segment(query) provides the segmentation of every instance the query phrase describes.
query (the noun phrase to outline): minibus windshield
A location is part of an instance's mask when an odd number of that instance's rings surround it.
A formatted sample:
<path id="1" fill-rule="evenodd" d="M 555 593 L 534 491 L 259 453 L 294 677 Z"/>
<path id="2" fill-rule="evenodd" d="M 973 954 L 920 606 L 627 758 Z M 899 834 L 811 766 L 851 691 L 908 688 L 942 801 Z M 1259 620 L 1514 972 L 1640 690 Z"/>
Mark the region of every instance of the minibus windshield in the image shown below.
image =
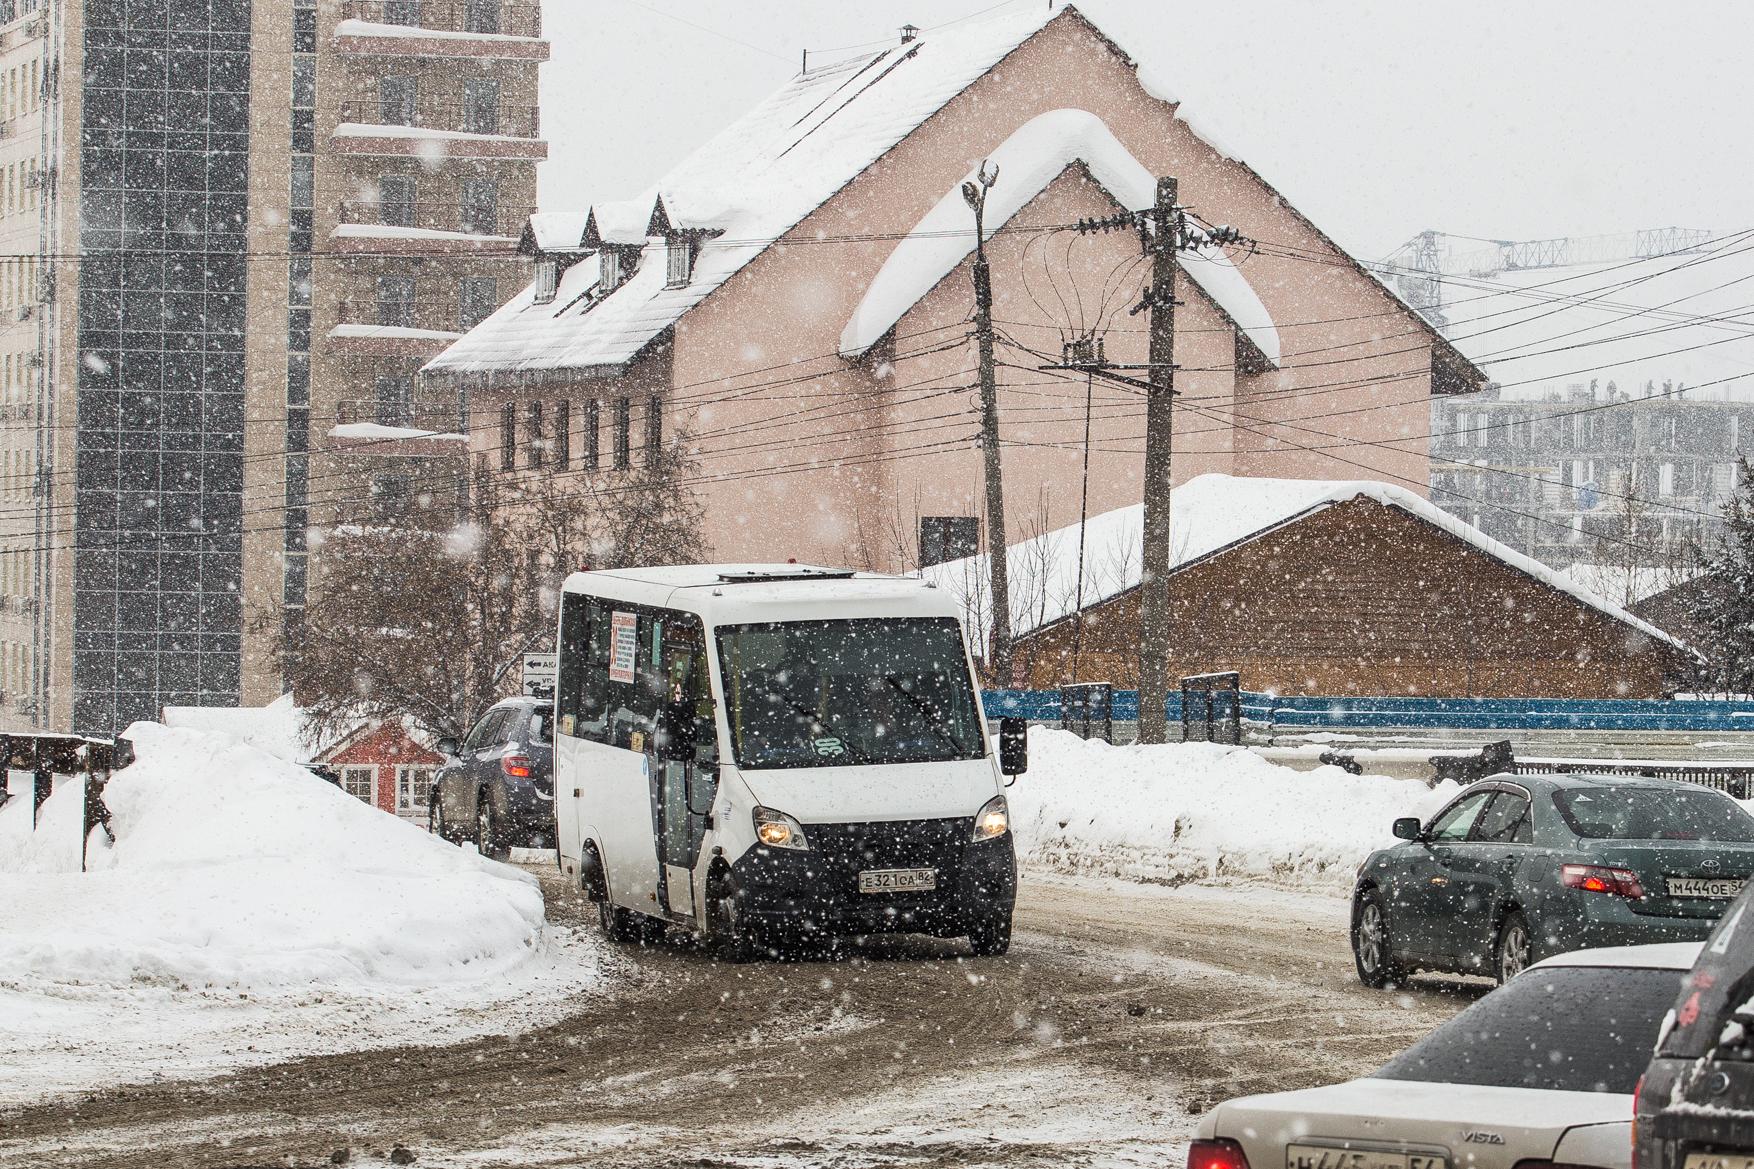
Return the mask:
<path id="1" fill-rule="evenodd" d="M 749 769 L 841 766 L 976 759 L 985 754 L 959 626 L 954 618 L 879 618 L 721 626 L 716 633 L 728 727 L 737 765 Z"/>

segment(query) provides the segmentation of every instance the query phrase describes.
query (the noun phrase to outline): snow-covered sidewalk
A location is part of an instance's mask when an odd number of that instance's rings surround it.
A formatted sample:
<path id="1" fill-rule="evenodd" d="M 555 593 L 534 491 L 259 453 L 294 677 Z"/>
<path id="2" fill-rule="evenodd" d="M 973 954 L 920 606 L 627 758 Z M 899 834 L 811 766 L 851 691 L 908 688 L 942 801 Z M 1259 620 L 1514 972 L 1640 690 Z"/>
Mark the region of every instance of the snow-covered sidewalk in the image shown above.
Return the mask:
<path id="1" fill-rule="evenodd" d="M 105 796 L 114 814 L 115 844 L 94 832 L 87 873 L 79 873 L 79 785 L 66 783 L 44 804 L 42 824 L 32 832 L 28 795 L 0 811 L 0 1105 L 100 1085 L 200 1075 L 295 1056 L 379 1046 L 452 1042 L 474 1034 L 518 1030 L 554 1017 L 600 986 L 605 959 L 595 939 L 546 924 L 541 891 L 530 874 L 446 844 L 307 773 L 227 736 L 142 724 L 130 729 L 140 760 L 114 777 Z"/>
<path id="2" fill-rule="evenodd" d="M 1038 726 L 1030 731 L 1031 767 L 1008 792 L 1021 863 L 1072 874 L 1171 884 L 1229 878 L 1272 882 L 1342 892 L 1349 888 L 1357 867 L 1373 849 L 1394 843 L 1389 829 L 1396 816 L 1431 816 L 1459 789 L 1447 782 L 1434 790 L 1417 781 L 1373 775 L 1354 776 L 1334 766 L 1301 771 L 1271 763 L 1247 749 L 1210 744 L 1119 747 Z"/>

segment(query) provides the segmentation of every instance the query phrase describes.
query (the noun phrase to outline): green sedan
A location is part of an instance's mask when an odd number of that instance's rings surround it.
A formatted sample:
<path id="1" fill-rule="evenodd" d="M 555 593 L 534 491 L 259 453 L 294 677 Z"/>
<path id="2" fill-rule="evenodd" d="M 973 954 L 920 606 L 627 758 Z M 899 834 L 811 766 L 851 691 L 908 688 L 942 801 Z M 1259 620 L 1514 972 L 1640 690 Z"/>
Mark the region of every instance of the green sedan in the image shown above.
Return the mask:
<path id="1" fill-rule="evenodd" d="M 1721 792 L 1677 781 L 1635 777 L 1578 775 L 1501 776 L 1471 784 L 1427 824 L 1410 817 L 1394 821 L 1393 832 L 1403 843 L 1374 852 L 1360 868 L 1353 899 L 1351 942 L 1360 979 L 1369 987 L 1398 984 L 1415 971 L 1487 974 L 1503 982 L 1543 957 L 1594 947 L 1702 940 L 1754 870 L 1754 817 Z"/>

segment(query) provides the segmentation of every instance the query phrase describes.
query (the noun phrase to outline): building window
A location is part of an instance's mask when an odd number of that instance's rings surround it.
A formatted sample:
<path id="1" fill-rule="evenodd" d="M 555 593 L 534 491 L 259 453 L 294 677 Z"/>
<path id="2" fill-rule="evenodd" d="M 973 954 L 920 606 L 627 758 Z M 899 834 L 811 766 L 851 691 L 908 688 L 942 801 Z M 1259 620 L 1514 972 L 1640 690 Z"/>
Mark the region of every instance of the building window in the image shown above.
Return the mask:
<path id="1" fill-rule="evenodd" d="M 458 323 L 461 331 L 466 332 L 474 328 L 494 312 L 499 306 L 497 279 L 490 277 L 464 277 L 459 283 L 459 310 Z"/>
<path id="2" fill-rule="evenodd" d="M 679 287 L 686 286 L 691 278 L 694 255 L 693 241 L 684 236 L 677 236 L 670 239 L 667 246 L 667 287 Z"/>
<path id="3" fill-rule="evenodd" d="M 317 31 L 316 12 L 314 8 L 297 8 L 293 14 L 294 23 L 293 44 L 293 52 L 301 54 L 314 54 L 317 50 Z"/>
<path id="4" fill-rule="evenodd" d="M 295 255 L 289 258 L 289 304 L 294 307 L 310 307 L 312 303 L 312 257 L 308 255 Z"/>
<path id="5" fill-rule="evenodd" d="M 463 130 L 470 133 L 492 135 L 499 133 L 500 82 L 495 78 L 471 78 L 464 81 L 463 89 Z"/>
<path id="6" fill-rule="evenodd" d="M 588 399 L 583 404 L 583 413 L 581 425 L 583 442 L 582 451 L 584 469 L 590 471 L 600 470 L 600 402 L 595 399 Z"/>
<path id="7" fill-rule="evenodd" d="M 385 23 L 409 26 L 419 26 L 421 18 L 421 0 L 383 0 L 383 19 Z"/>
<path id="8" fill-rule="evenodd" d="M 464 16 L 465 20 L 465 31 L 473 33 L 498 34 L 501 29 L 500 0 L 465 0 Z"/>
<path id="9" fill-rule="evenodd" d="M 619 248 L 606 248 L 599 252 L 599 278 L 598 291 L 600 296 L 612 292 L 624 282 L 630 273 L 628 261 Z"/>
<path id="10" fill-rule="evenodd" d="M 314 157 L 308 154 L 297 154 L 290 157 L 289 172 L 289 188 L 290 208 L 296 210 L 307 210 L 313 208 L 314 198 Z"/>
<path id="11" fill-rule="evenodd" d="M 500 424 L 500 463 L 502 471 L 514 471 L 516 464 L 516 419 L 515 404 L 507 403 L 502 406 Z"/>
<path id="12" fill-rule="evenodd" d="M 390 125 L 412 126 L 416 124 L 416 82 L 412 75 L 393 75 L 379 78 L 379 118 L 381 124 Z"/>
<path id="13" fill-rule="evenodd" d="M 974 555 L 978 548 L 978 518 L 970 516 L 926 516 L 919 520 L 919 567 L 924 568 Z"/>
<path id="14" fill-rule="evenodd" d="M 377 278 L 377 325 L 384 326 L 409 328 L 414 327 L 416 279 L 409 275 L 382 275 Z"/>
<path id="15" fill-rule="evenodd" d="M 396 767 L 397 813 L 403 815 L 414 815 L 426 808 L 430 800 L 433 774 L 433 768 L 401 765 Z"/>
<path id="16" fill-rule="evenodd" d="M 469 178 L 460 183 L 459 216 L 460 231 L 470 234 L 496 234 L 498 230 L 498 185 L 496 180 L 489 178 Z"/>
<path id="17" fill-rule="evenodd" d="M 614 432 L 613 436 L 615 469 L 627 469 L 630 465 L 631 400 L 624 397 L 614 399 Z"/>
<path id="18" fill-rule="evenodd" d="M 342 786 L 346 793 L 370 804 L 375 804 L 375 788 L 377 769 L 372 766 L 350 766 L 341 768 Z"/>
<path id="19" fill-rule="evenodd" d="M 544 428 L 544 417 L 543 404 L 539 401 L 534 401 L 527 404 L 527 465 L 532 469 L 542 467 L 544 460 L 543 454 L 546 443 Z"/>
<path id="20" fill-rule="evenodd" d="M 552 304 L 557 296 L 559 272 L 557 259 L 543 258 L 538 261 L 536 269 L 534 304 Z"/>
<path id="21" fill-rule="evenodd" d="M 381 176 L 379 180 L 379 223 L 386 226 L 411 227 L 415 225 L 417 191 L 415 176 L 397 174 Z"/>
<path id="22" fill-rule="evenodd" d="M 556 468 L 560 470 L 568 470 L 571 459 L 570 403 L 564 399 L 555 403 L 554 416 L 554 460 Z"/>
<path id="23" fill-rule="evenodd" d="M 407 475 L 399 473 L 382 473 L 374 476 L 371 485 L 372 502 L 378 515 L 384 517 L 402 517 L 410 513 L 413 494 L 411 479 Z"/>
<path id="24" fill-rule="evenodd" d="M 413 419 L 410 379 L 403 376 L 386 375 L 376 378 L 375 419 L 381 425 L 399 427 L 411 426 Z"/>
<path id="25" fill-rule="evenodd" d="M 658 461 L 662 444 L 662 399 L 653 395 L 648 401 L 646 413 L 645 458 L 647 465 L 653 465 Z"/>
<path id="26" fill-rule="evenodd" d="M 314 109 L 316 102 L 317 76 L 317 65 L 315 56 L 295 56 L 292 62 L 291 79 L 292 108 L 303 110 Z"/>

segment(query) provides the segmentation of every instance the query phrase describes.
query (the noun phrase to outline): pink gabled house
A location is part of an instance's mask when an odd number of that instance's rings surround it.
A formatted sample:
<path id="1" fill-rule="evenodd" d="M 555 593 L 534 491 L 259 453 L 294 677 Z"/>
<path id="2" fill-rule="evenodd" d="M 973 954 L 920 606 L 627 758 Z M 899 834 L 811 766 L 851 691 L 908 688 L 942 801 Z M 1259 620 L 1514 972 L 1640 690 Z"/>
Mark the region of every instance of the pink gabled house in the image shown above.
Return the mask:
<path id="1" fill-rule="evenodd" d="M 476 464 L 509 477 L 613 476 L 680 434 L 696 457 L 689 485 L 701 495 L 712 553 L 720 559 L 850 562 L 898 570 L 971 552 L 983 506 L 972 313 L 973 220 L 959 190 L 983 158 L 1000 167 L 988 206 L 1008 527 L 1013 540 L 1077 521 L 1086 452 L 1086 380 L 1040 367 L 1058 362 L 1067 336 L 1099 333 L 1110 362 L 1146 361 L 1145 315 L 1131 315 L 1149 273 L 1135 232 L 1077 233 L 1070 224 L 1150 206 L 1156 175 L 1177 177 L 1181 203 L 1260 242 L 1258 252 L 1206 250 L 1185 257 L 1177 287 L 1177 482 L 1206 472 L 1319 479 L 1373 478 L 1425 492 L 1431 396 L 1477 389 L 1485 378 L 1412 309 L 1335 245 L 1243 160 L 1227 155 L 1124 48 L 1072 6 L 961 23 L 799 75 L 699 150 L 638 199 L 540 219 L 523 241 L 539 262 L 536 282 L 429 364 L 422 375 L 468 393 Z M 1096 382 L 1089 399 L 1089 514 L 1137 503 L 1142 483 L 1143 399 L 1134 389 Z"/>

